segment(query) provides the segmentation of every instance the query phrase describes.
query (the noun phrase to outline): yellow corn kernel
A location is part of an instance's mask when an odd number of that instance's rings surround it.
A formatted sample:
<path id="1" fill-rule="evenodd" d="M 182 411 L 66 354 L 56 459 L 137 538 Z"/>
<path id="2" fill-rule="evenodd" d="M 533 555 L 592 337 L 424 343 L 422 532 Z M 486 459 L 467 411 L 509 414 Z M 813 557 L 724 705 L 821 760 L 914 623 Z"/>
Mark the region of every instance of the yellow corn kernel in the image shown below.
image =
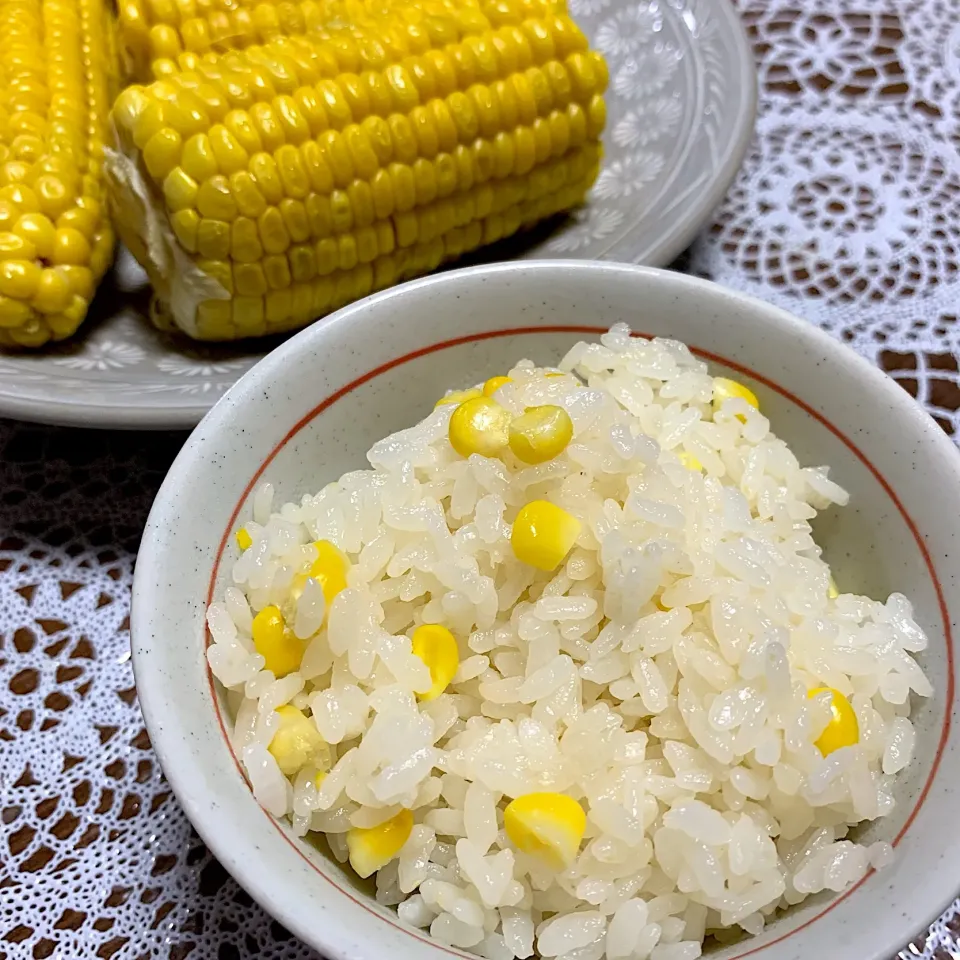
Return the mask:
<path id="1" fill-rule="evenodd" d="M 59 273 L 67 279 L 73 297 L 79 297 L 88 303 L 93 296 L 95 288 L 94 276 L 92 270 L 87 267 L 75 265 L 62 265 L 57 268 Z"/>
<path id="2" fill-rule="evenodd" d="M 713 379 L 713 406 L 715 411 L 720 409 L 727 399 L 738 398 L 743 400 L 752 407 L 759 410 L 759 402 L 755 394 L 746 386 L 731 379 L 719 377 Z"/>
<path id="3" fill-rule="evenodd" d="M 12 183 L 0 189 L 0 198 L 10 204 L 22 213 L 40 211 L 40 201 L 34 190 L 22 183 Z"/>
<path id="4" fill-rule="evenodd" d="M 248 531 L 243 526 L 236 531 L 235 538 L 238 546 L 241 551 L 249 549 L 253 542 L 252 538 Z"/>
<path id="5" fill-rule="evenodd" d="M 201 133 L 209 129 L 211 125 L 211 120 L 201 100 L 189 91 L 181 88 L 176 97 L 164 103 L 164 119 L 167 124 L 178 130 L 181 135 L 185 139 L 197 133 Z"/>
<path id="6" fill-rule="evenodd" d="M 259 217 L 267 208 L 267 203 L 254 180 L 247 171 L 243 170 L 231 174 L 229 178 L 231 190 L 239 211 L 243 216 L 253 218 Z"/>
<path id="7" fill-rule="evenodd" d="M 198 133 L 191 137 L 183 146 L 179 163 L 182 169 L 198 183 L 202 183 L 209 178 L 221 173 L 209 137 L 204 133 Z"/>
<path id="8" fill-rule="evenodd" d="M 278 679 L 298 669 L 307 645 L 288 631 L 281 611 L 275 606 L 271 605 L 262 609 L 254 618 L 252 628 L 252 635 L 256 651 L 265 658 L 265 669 L 272 671 Z"/>
<path id="9" fill-rule="evenodd" d="M 283 254 L 290 245 L 290 237 L 279 209 L 274 206 L 270 206 L 260 216 L 257 221 L 258 231 L 263 248 L 268 254 Z"/>
<path id="10" fill-rule="evenodd" d="M 841 748 L 854 745 L 859 741 L 859 726 L 856 713 L 847 698 L 837 690 L 826 687 L 818 687 L 808 691 L 808 698 L 813 698 L 826 692 L 831 695 L 830 704 L 831 718 L 826 727 L 815 742 L 815 745 L 824 757 Z"/>
<path id="11" fill-rule="evenodd" d="M 280 719 L 279 725 L 267 748 L 276 761 L 282 773 L 286 776 L 294 776 L 303 767 L 308 764 L 325 767 L 329 765 L 330 755 L 329 749 L 316 727 L 315 723 L 300 710 L 290 704 L 278 707 L 275 711 Z"/>
<path id="12" fill-rule="evenodd" d="M 315 541 L 313 545 L 317 551 L 317 557 L 311 565 L 308 576 L 316 580 L 322 588 L 326 604 L 328 610 L 334 599 L 339 593 L 347 587 L 347 572 L 350 566 L 348 558 L 332 543 L 327 540 Z"/>
<path id="13" fill-rule="evenodd" d="M 565 409 L 556 405 L 542 405 L 526 408 L 525 413 L 512 420 L 509 429 L 509 445 L 514 454 L 522 461 L 529 464 L 540 464 L 553 459 L 565 450 L 573 437 L 573 424 Z"/>
<path id="14" fill-rule="evenodd" d="M 574 544 L 581 530 L 581 522 L 563 509 L 547 501 L 535 500 L 522 507 L 514 521 L 511 537 L 511 544 L 514 554 L 520 561 L 545 571 L 551 571 L 558 567 Z"/>
<path id="15" fill-rule="evenodd" d="M 228 176 L 246 170 L 249 160 L 249 155 L 233 133 L 224 124 L 218 124 L 211 128 L 208 135 L 211 148 L 217 165 L 222 173 Z"/>
<path id="16" fill-rule="evenodd" d="M 99 210 L 93 210 L 80 207 L 73 207 L 60 214 L 56 221 L 56 227 L 61 228 L 69 227 L 79 231 L 89 240 L 93 237 L 100 223 L 100 215 Z"/>
<path id="17" fill-rule="evenodd" d="M 228 223 L 218 220 L 202 219 L 198 225 L 196 243 L 197 252 L 208 261 L 225 261 L 229 255 L 230 247 L 230 227 Z M 222 280 L 219 276 L 214 279 Z"/>
<path id="18" fill-rule="evenodd" d="M 36 250 L 31 241 L 13 233 L 0 233 L 0 260 L 16 259 L 30 261 L 36 258 Z"/>
<path id="19" fill-rule="evenodd" d="M 156 24 L 149 30 L 149 38 L 151 54 L 151 59 L 168 59 L 175 60 L 182 49 L 179 36 L 174 28 L 166 24 Z"/>
<path id="20" fill-rule="evenodd" d="M 703 466 L 697 457 L 687 451 L 679 451 L 677 456 L 681 464 L 689 470 L 698 472 L 703 470 Z"/>
<path id="21" fill-rule="evenodd" d="M 460 662 L 458 646 L 456 640 L 449 630 L 438 624 L 423 624 L 415 630 L 412 637 L 412 652 L 424 662 L 429 669 L 432 683 L 428 691 L 417 691 L 418 697 L 421 701 L 432 701 L 443 693 L 449 685 L 457 671 Z"/>
<path id="22" fill-rule="evenodd" d="M 256 223 L 247 217 L 238 217 L 233 223 L 231 229 L 231 258 L 240 263 L 255 263 L 261 260 L 263 256 L 263 248 L 259 238 Z"/>
<path id="23" fill-rule="evenodd" d="M 285 290 L 290 286 L 291 278 L 288 261 L 285 256 L 273 254 L 264 258 L 263 267 L 268 286 L 272 290 Z"/>
<path id="24" fill-rule="evenodd" d="M 835 599 L 840 596 L 840 593 L 838 587 L 832 574 L 830 574 L 828 580 L 827 595 L 829 599 Z"/>
<path id="25" fill-rule="evenodd" d="M 199 185 L 179 166 L 170 171 L 163 181 L 163 190 L 165 201 L 171 212 L 195 206 Z"/>
<path id="26" fill-rule="evenodd" d="M 270 290 L 265 299 L 265 312 L 267 323 L 271 330 L 284 330 L 289 326 L 293 315 L 293 297 L 290 288 Z"/>
<path id="27" fill-rule="evenodd" d="M 53 267 L 42 270 L 37 289 L 31 302 L 34 308 L 43 313 L 61 313 L 70 305 L 72 295 L 68 279 Z"/>
<path id="28" fill-rule="evenodd" d="M 196 198 L 196 208 L 202 217 L 225 221 L 231 221 L 238 216 L 237 206 L 230 189 L 229 180 L 225 177 L 218 174 L 207 179 L 200 185 Z"/>
<path id="29" fill-rule="evenodd" d="M 0 294 L 16 299 L 29 300 L 35 293 L 38 287 L 41 275 L 41 268 L 31 261 L 11 260 L 0 262 Z"/>
<path id="30" fill-rule="evenodd" d="M 414 824 L 413 814 L 405 808 L 393 817 L 373 828 L 351 828 L 347 833 L 347 844 L 350 864 L 361 878 L 367 878 L 391 862 L 400 852 L 410 835 Z"/>
<path id="31" fill-rule="evenodd" d="M 177 165 L 180 161 L 182 146 L 182 138 L 176 130 L 168 127 L 160 130 L 152 136 L 143 149 L 143 158 L 148 171 L 155 180 L 162 181 Z"/>
<path id="32" fill-rule="evenodd" d="M 262 265 L 258 263 L 236 263 L 233 267 L 234 284 L 236 293 L 243 296 L 258 297 L 265 295 L 268 289 Z"/>
<path id="33" fill-rule="evenodd" d="M 203 336 L 209 339 L 229 339 L 233 335 L 232 310 L 230 302 L 226 300 L 207 300 L 201 302 L 197 308 L 197 323 L 198 331 L 203 331 Z"/>
<path id="34" fill-rule="evenodd" d="M 299 200 L 288 198 L 281 200 L 278 208 L 281 214 L 288 233 L 293 243 L 302 243 L 310 237 L 309 221 L 304 203 Z"/>
<path id="35" fill-rule="evenodd" d="M 44 259 L 48 259 L 52 256 L 55 236 L 55 227 L 46 215 L 39 213 L 26 213 L 18 217 L 13 227 L 13 231 L 16 235 L 33 244 L 37 256 Z"/>
<path id="36" fill-rule="evenodd" d="M 0 296 L 0 328 L 13 329 L 20 328 L 33 319 L 33 313 L 29 305 L 18 300 L 7 297 Z"/>
<path id="37" fill-rule="evenodd" d="M 56 229 L 51 259 L 54 264 L 63 264 L 82 265 L 90 261 L 91 252 L 90 245 L 86 237 L 78 230 L 68 227 Z"/>
<path id="38" fill-rule="evenodd" d="M 482 392 L 484 396 L 489 397 L 493 396 L 496 391 L 505 384 L 513 382 L 513 378 L 506 376 L 495 376 L 487 380 L 482 387 Z"/>
<path id="39" fill-rule="evenodd" d="M 171 226 L 178 241 L 188 252 L 193 253 L 197 252 L 198 246 L 198 236 L 201 220 L 200 216 L 194 208 L 188 208 L 173 213 L 170 217 Z"/>
<path id="40" fill-rule="evenodd" d="M 508 411 L 488 397 L 480 396 L 465 401 L 459 405 L 451 416 L 448 433 L 450 442 L 456 452 L 466 458 L 475 453 L 487 457 L 497 456 L 508 444 L 508 434 L 511 417 Z"/>
<path id="41" fill-rule="evenodd" d="M 460 404 L 467 400 L 476 398 L 483 395 L 480 389 L 475 388 L 471 388 L 466 390 L 454 390 L 449 392 L 436 402 L 435 407 L 450 404 Z"/>
<path id="42" fill-rule="evenodd" d="M 508 838 L 518 850 L 534 856 L 553 870 L 559 872 L 569 868 L 576 860 L 586 827 L 586 815 L 579 802 L 564 794 L 544 792 L 523 795 L 510 802 L 504 810 L 504 825 Z"/>
<path id="43" fill-rule="evenodd" d="M 292 276 L 296 283 L 306 283 L 315 277 L 317 269 L 314 250 L 312 244 L 295 244 L 288 252 Z M 306 308 L 308 313 L 310 308 Z"/>

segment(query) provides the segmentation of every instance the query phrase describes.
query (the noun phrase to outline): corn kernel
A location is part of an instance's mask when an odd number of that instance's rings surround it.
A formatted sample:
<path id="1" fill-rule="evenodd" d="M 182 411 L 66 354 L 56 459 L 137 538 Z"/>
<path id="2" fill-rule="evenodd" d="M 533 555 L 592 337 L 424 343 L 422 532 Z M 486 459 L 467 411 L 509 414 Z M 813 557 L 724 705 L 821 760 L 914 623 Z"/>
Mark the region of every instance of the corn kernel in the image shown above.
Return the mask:
<path id="1" fill-rule="evenodd" d="M 218 174 L 205 180 L 199 188 L 196 198 L 196 208 L 202 217 L 219 220 L 230 221 L 237 217 L 238 211 L 236 203 L 231 192 L 229 182 L 226 177 Z"/>
<path id="2" fill-rule="evenodd" d="M 30 240 L 26 239 L 15 233 L 6 233 L 0 233 L 0 260 L 16 260 L 33 261 L 36 256 L 36 249 Z"/>
<path id="3" fill-rule="evenodd" d="M 256 651 L 264 657 L 266 669 L 272 671 L 278 679 L 298 669 L 304 653 L 306 644 L 294 636 L 292 632 L 287 630 L 283 616 L 276 606 L 271 605 L 264 608 L 253 618 L 252 635 Z"/>
<path id="4" fill-rule="evenodd" d="M 38 287 L 41 275 L 41 268 L 31 261 L 17 260 L 8 260 L 0 262 L 0 294 L 17 299 L 29 300 L 35 293 Z"/>
<path id="5" fill-rule="evenodd" d="M 552 869 L 559 872 L 569 868 L 576 859 L 586 828 L 586 815 L 579 802 L 564 794 L 544 792 L 528 794 L 518 797 L 508 804 L 504 812 L 504 826 L 511 843 L 522 852 L 535 856 Z"/>
<path id="6" fill-rule="evenodd" d="M 552 571 L 561 563 L 574 544 L 581 530 L 581 522 L 561 508 L 547 501 L 535 500 L 522 507 L 514 522 L 511 537 L 511 544 L 515 555 L 520 561 L 545 571 Z"/>
<path id="7" fill-rule="evenodd" d="M 53 251 L 55 235 L 55 229 L 48 217 L 40 213 L 26 213 L 18 217 L 13 227 L 13 232 L 18 236 L 32 243 L 38 257 L 49 259 Z"/>
<path id="8" fill-rule="evenodd" d="M 61 228 L 69 227 L 80 231 L 88 240 L 93 237 L 100 222 L 100 215 L 99 211 L 76 206 L 65 211 L 56 219 L 56 227 Z"/>
<path id="9" fill-rule="evenodd" d="M 0 189 L 0 199 L 9 202 L 22 213 L 35 212 L 40 211 L 40 201 L 34 190 L 22 183 L 12 183 Z"/>
<path id="10" fill-rule="evenodd" d="M 720 409 L 726 400 L 734 398 L 741 399 L 754 408 L 759 410 L 759 402 L 755 394 L 748 388 L 739 382 L 726 378 L 713 378 L 713 406 L 715 411 Z"/>
<path id="11" fill-rule="evenodd" d="M 679 451 L 677 456 L 681 464 L 689 470 L 695 472 L 703 471 L 703 466 L 697 457 L 687 451 Z"/>
<path id="12" fill-rule="evenodd" d="M 347 587 L 346 575 L 349 568 L 349 560 L 334 544 L 327 540 L 320 540 L 313 543 L 318 555 L 311 565 L 308 575 L 316 580 L 322 588 L 326 604 L 328 610 L 336 596 Z"/>
<path id="13" fill-rule="evenodd" d="M 182 169 L 198 183 L 202 183 L 206 180 L 219 174 L 220 170 L 209 138 L 206 133 L 198 133 L 193 136 L 183 145 L 181 157 L 179 163 Z"/>
<path id="14" fill-rule="evenodd" d="M 279 725 L 267 748 L 276 761 L 282 773 L 286 776 L 293 776 L 308 763 L 318 766 L 328 766 L 330 758 L 329 748 L 318 731 L 315 723 L 300 710 L 290 704 L 277 707 L 276 712 L 280 719 Z"/>
<path id="15" fill-rule="evenodd" d="M 424 662 L 429 668 L 432 684 L 428 691 L 417 691 L 420 701 L 430 701 L 435 699 L 445 691 L 459 668 L 459 652 L 456 640 L 449 630 L 438 624 L 423 624 L 415 630 L 412 639 L 412 652 Z"/>
<path id="16" fill-rule="evenodd" d="M 165 178 L 163 182 L 163 191 L 166 202 L 171 212 L 194 206 L 200 186 L 179 166 L 171 171 Z"/>
<path id="17" fill-rule="evenodd" d="M 400 852 L 410 835 L 414 824 L 413 815 L 409 810 L 404 809 L 393 817 L 373 828 L 351 828 L 347 833 L 347 843 L 350 864 L 361 878 L 369 877 L 392 861 Z"/>
<path id="18" fill-rule="evenodd" d="M 467 457 L 474 453 L 489 457 L 496 456 L 508 445 L 510 413 L 490 398 L 481 396 L 464 401 L 458 406 L 451 417 L 449 425 L 449 441 L 458 454 Z"/>
<path id="19" fill-rule="evenodd" d="M 454 390 L 449 392 L 436 402 L 435 407 L 450 404 L 460 404 L 467 400 L 482 396 L 481 390 L 475 388 L 471 388 L 466 390 Z"/>
<path id="20" fill-rule="evenodd" d="M 54 245 L 51 259 L 54 264 L 82 265 L 89 262 L 91 253 L 90 245 L 86 237 L 78 230 L 68 227 L 62 227 L 55 230 Z"/>
<path id="21" fill-rule="evenodd" d="M 241 551 L 249 549 L 253 542 L 251 535 L 243 526 L 236 531 L 235 538 L 238 546 Z"/>
<path id="22" fill-rule="evenodd" d="M 187 208 L 176 212 L 170 215 L 171 226 L 178 241 L 188 252 L 196 253 L 198 248 L 198 237 L 201 218 L 195 209 Z"/>
<path id="23" fill-rule="evenodd" d="M 68 307 L 72 296 L 68 279 L 57 270 L 52 268 L 47 268 L 42 271 L 36 292 L 31 302 L 34 308 L 44 313 L 60 313 Z"/>
<path id="24" fill-rule="evenodd" d="M 93 272 L 88 267 L 73 265 L 62 265 L 57 268 L 58 272 L 68 281 L 72 295 L 88 302 L 92 299 L 95 287 Z"/>
<path id="25" fill-rule="evenodd" d="M 493 396 L 496 391 L 505 384 L 513 382 L 513 378 L 506 376 L 496 376 L 488 379 L 483 385 L 482 390 L 483 395 L 487 397 Z"/>
<path id="26" fill-rule="evenodd" d="M 830 574 L 828 580 L 827 595 L 829 599 L 836 599 L 840 594 L 838 587 L 832 574 Z"/>
<path id="27" fill-rule="evenodd" d="M 567 447 L 573 437 L 573 424 L 568 414 L 562 407 L 554 405 L 543 405 L 525 409 L 525 413 L 514 419 L 509 427 L 509 445 L 514 454 L 522 461 L 529 464 L 540 464 L 555 458 Z"/>
<path id="28" fill-rule="evenodd" d="M 21 327 L 32 319 L 32 312 L 29 305 L 19 300 L 4 296 L 0 296 L 0 328 L 14 329 Z"/>
<path id="29" fill-rule="evenodd" d="M 831 693 L 830 706 L 831 718 L 826 727 L 814 743 L 824 758 L 838 749 L 856 744 L 859 740 L 859 726 L 856 713 L 847 698 L 837 690 L 826 687 L 818 687 L 808 691 L 808 698 L 813 698 L 824 693 Z"/>

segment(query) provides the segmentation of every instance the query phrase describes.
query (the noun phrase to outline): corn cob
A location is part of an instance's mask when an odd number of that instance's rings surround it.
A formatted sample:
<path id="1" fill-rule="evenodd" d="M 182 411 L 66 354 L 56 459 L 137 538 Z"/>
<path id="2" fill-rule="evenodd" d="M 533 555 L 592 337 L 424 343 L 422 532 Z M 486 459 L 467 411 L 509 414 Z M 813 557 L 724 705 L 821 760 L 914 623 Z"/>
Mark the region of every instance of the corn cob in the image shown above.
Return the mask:
<path id="1" fill-rule="evenodd" d="M 372 291 L 419 274 L 581 201 L 598 170 L 607 76 L 604 62 L 554 0 L 469 1 L 370 0 L 320 6 L 340 9 L 340 17 L 301 36 L 278 36 L 265 43 L 219 52 L 183 52 L 152 64 L 159 79 L 146 86 L 131 86 L 118 98 L 112 114 L 119 149 L 109 162 L 121 237 L 147 269 L 159 300 L 155 321 L 201 339 L 231 339 L 293 329 Z"/>
<path id="2" fill-rule="evenodd" d="M 82 322 L 96 285 L 111 261 L 114 238 L 106 214 L 106 201 L 101 166 L 109 103 L 108 79 L 113 73 L 107 16 L 102 0 L 4 0 L 0 5 L 0 224 L 0 345 L 33 347 L 71 335 Z"/>

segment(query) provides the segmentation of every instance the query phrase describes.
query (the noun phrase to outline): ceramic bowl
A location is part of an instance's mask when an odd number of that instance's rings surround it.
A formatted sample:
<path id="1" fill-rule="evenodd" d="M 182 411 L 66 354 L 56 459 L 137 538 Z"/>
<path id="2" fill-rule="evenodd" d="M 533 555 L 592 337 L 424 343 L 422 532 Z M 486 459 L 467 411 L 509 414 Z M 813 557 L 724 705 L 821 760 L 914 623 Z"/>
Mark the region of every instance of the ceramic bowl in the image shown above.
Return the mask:
<path id="1" fill-rule="evenodd" d="M 850 506 L 820 516 L 818 537 L 843 589 L 884 597 L 894 588 L 909 595 L 932 644 L 920 660 L 936 688 L 934 699 L 918 704 L 913 716 L 919 733 L 914 762 L 897 783 L 895 812 L 862 836 L 896 843 L 896 864 L 837 897 L 817 896 L 774 920 L 762 935 L 716 951 L 715 958 L 887 960 L 944 907 L 960 887 L 960 832 L 955 829 L 960 762 L 960 733 L 955 723 L 953 634 L 960 612 L 960 458 L 953 444 L 897 385 L 831 338 L 781 310 L 701 280 L 648 268 L 593 262 L 538 261 L 504 264 L 442 274 L 407 284 L 355 304 L 292 338 L 243 377 L 202 421 L 181 452 L 156 498 L 137 562 L 132 621 L 134 663 L 140 700 L 152 742 L 179 800 L 208 846 L 247 891 L 291 931 L 332 960 L 434 960 L 467 954 L 439 945 L 374 902 L 367 886 L 260 810 L 244 780 L 228 741 L 225 703 L 205 664 L 204 607 L 225 584 L 237 549 L 231 536 L 257 484 L 268 479 L 285 502 L 366 464 L 364 454 L 374 441 L 421 418 L 445 390 L 500 373 L 519 357 L 554 364 L 576 340 L 596 336 L 616 321 L 628 321 L 637 332 L 681 338 L 720 373 L 739 377 L 755 390 L 774 427 L 806 464 L 830 463 L 833 477 L 853 494 Z"/>

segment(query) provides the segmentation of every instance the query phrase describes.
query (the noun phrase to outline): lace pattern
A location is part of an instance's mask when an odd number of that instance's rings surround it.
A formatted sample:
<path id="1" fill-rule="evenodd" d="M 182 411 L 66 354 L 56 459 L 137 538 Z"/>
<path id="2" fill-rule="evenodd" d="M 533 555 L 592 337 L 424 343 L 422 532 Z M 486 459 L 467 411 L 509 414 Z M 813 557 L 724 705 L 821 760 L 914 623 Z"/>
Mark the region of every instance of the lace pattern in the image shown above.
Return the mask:
<path id="1" fill-rule="evenodd" d="M 82 434 L 67 430 L 0 423 L 0 843 L 0 958 L 117 958 L 306 960 L 314 956 L 251 902 L 207 852 L 171 796 L 143 730 L 129 659 L 129 589 L 139 536 L 154 494 L 183 437 L 179 435 Z M 742 0 L 740 7 L 758 62 L 762 105 L 755 140 L 743 170 L 713 220 L 677 266 L 773 301 L 831 332 L 886 369 L 952 433 L 960 426 L 957 311 L 960 289 L 960 31 L 953 0 Z M 960 900 L 899 957 L 943 960 L 960 955 Z M 674 107 L 654 95 L 647 113 L 609 133 L 641 156 L 660 130 L 675 122 Z M 609 0 L 578 0 L 581 6 L 606 6 Z M 642 4 L 634 21 L 655 5 Z"/>

